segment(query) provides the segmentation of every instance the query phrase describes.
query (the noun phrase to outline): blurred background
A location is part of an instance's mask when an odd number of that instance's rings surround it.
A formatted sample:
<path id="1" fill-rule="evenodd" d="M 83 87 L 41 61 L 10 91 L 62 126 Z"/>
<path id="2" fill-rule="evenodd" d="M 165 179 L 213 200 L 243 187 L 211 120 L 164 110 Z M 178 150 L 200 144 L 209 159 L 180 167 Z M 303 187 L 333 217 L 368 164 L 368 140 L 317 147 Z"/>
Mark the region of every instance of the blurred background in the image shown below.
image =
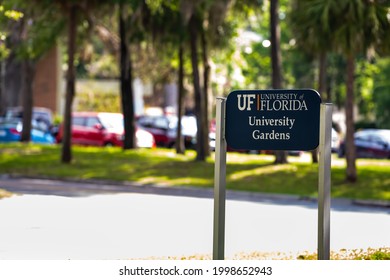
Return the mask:
<path id="1" fill-rule="evenodd" d="M 177 145 L 178 152 L 185 147 L 182 140 L 182 116 L 193 116 L 197 123 L 191 121 L 193 142 L 199 160 L 204 160 L 212 149 L 215 97 L 224 96 L 235 89 L 313 88 L 319 92 L 323 101 L 334 103 L 333 121 L 334 151 L 347 158 L 347 178 L 353 181 L 356 174 L 353 162 L 357 156 L 378 156 L 374 152 L 359 154 L 354 133 L 361 129 L 382 129 L 379 136 L 369 136 L 366 140 L 379 147 L 382 158 L 390 157 L 389 137 L 390 119 L 390 15 L 389 0 L 353 0 L 349 1 L 325 0 L 199 0 L 195 1 L 185 0 L 114 0 L 110 1 L 84 0 L 77 1 L 43 0 L 26 1 L 16 0 L 3 0 L 0 4 L 0 114 L 5 118 L 17 106 L 23 115 L 23 127 L 29 127 L 21 136 L 21 141 L 30 141 L 30 124 L 36 107 L 51 110 L 48 124 L 55 139 L 63 122 L 64 139 L 56 139 L 64 145 L 62 161 L 71 161 L 71 113 L 81 111 L 123 113 L 124 119 L 123 148 L 135 148 L 134 136 L 138 128 L 148 130 L 154 135 L 150 128 L 162 128 L 165 133 L 173 127 L 176 132 L 170 137 L 179 139 L 165 144 L 170 147 Z M 177 118 L 172 126 L 167 119 L 153 127 L 152 121 L 143 125 L 138 121 L 146 116 L 165 116 Z M 281 163 L 287 161 L 282 152 L 274 162 Z"/>

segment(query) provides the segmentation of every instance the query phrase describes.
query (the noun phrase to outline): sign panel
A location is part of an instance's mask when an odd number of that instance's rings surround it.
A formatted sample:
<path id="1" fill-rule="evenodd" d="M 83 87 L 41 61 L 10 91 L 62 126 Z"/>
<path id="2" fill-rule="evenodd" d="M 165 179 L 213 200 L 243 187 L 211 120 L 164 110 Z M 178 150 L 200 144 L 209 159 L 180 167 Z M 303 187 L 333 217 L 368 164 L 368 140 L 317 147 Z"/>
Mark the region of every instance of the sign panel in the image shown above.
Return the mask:
<path id="1" fill-rule="evenodd" d="M 308 89 L 284 90 L 239 90 L 231 92 L 228 96 L 226 102 L 226 116 L 225 135 L 227 144 L 234 149 L 259 150 L 314 150 L 319 144 L 319 133 L 320 111 L 321 98 L 315 90 Z"/>

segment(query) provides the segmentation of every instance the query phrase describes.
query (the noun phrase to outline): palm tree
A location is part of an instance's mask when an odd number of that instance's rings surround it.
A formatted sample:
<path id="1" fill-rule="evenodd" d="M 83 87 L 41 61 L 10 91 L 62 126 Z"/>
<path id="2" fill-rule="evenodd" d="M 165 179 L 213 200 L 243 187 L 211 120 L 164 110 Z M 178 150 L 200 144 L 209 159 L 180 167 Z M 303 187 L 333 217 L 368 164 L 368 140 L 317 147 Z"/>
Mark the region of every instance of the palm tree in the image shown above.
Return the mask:
<path id="1" fill-rule="evenodd" d="M 356 161 L 356 151 L 354 143 L 354 85 L 355 63 L 356 56 L 360 53 L 365 53 L 370 49 L 374 49 L 382 45 L 389 38 L 388 33 L 390 29 L 390 22 L 388 17 L 389 9 L 389 5 L 382 1 L 374 1 L 354 0 L 352 1 L 344 1 L 338 4 L 339 8 L 335 13 L 333 19 L 337 21 L 335 28 L 335 45 L 344 56 L 347 62 L 346 73 L 347 73 L 346 84 L 347 89 L 346 104 L 346 144 L 347 148 L 346 153 L 347 168 L 346 173 L 346 179 L 349 183 L 357 181 Z"/>
<path id="2" fill-rule="evenodd" d="M 332 35 L 329 24 L 329 8 L 332 4 L 332 1 L 323 1 L 320 6 L 319 4 L 310 0 L 296 0 L 291 3 L 290 20 L 291 26 L 298 46 L 304 50 L 305 52 L 318 58 L 318 91 L 323 98 L 327 88 L 326 83 L 327 74 L 326 71 L 327 57 L 327 53 L 331 51 L 333 47 L 332 44 Z M 317 149 L 312 152 L 312 160 L 314 163 L 318 162 L 318 152 Z M 321 34 L 321 36 L 317 36 L 316 34 Z"/>
<path id="3" fill-rule="evenodd" d="M 354 85 L 355 59 L 358 54 L 365 54 L 368 50 L 383 49 L 390 42 L 389 38 L 390 22 L 388 16 L 389 10 L 389 6 L 386 1 L 381 1 L 351 0 L 347 1 L 329 0 L 298 0 L 297 2 L 302 3 L 307 2 L 307 5 L 303 12 L 312 13 L 311 16 L 307 16 L 305 26 L 315 26 L 309 20 L 315 18 L 320 18 L 322 23 L 325 27 L 324 29 L 316 28 L 314 33 L 308 35 L 309 40 L 315 40 L 317 39 L 319 43 L 322 37 L 327 39 L 329 48 L 342 54 L 347 62 L 346 71 L 346 87 L 347 91 L 345 108 L 346 114 L 346 145 L 348 148 L 346 151 L 346 160 L 347 164 L 346 175 L 347 182 L 354 182 L 357 180 L 356 161 L 356 154 L 354 142 Z"/>

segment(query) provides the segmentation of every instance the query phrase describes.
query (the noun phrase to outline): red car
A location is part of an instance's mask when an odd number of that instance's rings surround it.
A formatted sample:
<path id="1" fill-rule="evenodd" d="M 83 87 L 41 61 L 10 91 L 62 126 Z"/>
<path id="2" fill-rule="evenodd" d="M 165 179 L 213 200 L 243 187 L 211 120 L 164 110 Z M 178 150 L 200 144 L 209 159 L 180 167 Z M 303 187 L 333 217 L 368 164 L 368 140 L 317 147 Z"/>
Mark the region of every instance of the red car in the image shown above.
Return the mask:
<path id="1" fill-rule="evenodd" d="M 93 112 L 76 112 L 72 114 L 72 143 L 77 145 L 100 146 L 123 146 L 124 134 L 123 115 L 119 113 Z M 155 142 L 152 134 L 144 130 L 137 128 L 136 135 L 137 147 L 151 148 L 155 147 Z M 57 142 L 61 143 L 63 135 L 63 129 L 61 124 L 57 138 Z"/>

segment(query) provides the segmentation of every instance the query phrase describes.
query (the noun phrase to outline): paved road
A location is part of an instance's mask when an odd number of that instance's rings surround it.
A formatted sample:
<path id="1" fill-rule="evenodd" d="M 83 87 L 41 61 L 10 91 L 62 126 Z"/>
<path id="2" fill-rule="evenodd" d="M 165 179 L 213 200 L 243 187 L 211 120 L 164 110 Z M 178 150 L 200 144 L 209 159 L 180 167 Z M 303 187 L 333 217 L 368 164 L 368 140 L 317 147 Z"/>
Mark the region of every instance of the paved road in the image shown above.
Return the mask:
<path id="1" fill-rule="evenodd" d="M 119 259 L 176 256 L 202 254 L 212 254 L 212 227 L 213 203 L 211 190 L 177 189 L 94 183 L 83 184 L 72 182 L 2 177 L 0 181 L 0 188 L 6 189 L 25 194 L 0 200 L 0 259 Z M 231 257 L 238 253 L 255 251 L 270 252 L 278 251 L 287 253 L 307 250 L 315 252 L 317 244 L 317 208 L 315 201 L 303 200 L 295 197 L 281 196 L 276 197 L 241 193 L 229 193 L 226 209 L 226 256 Z M 347 201 L 332 201 L 331 226 L 331 248 L 335 250 L 345 248 L 390 247 L 390 209 L 381 207 L 366 207 L 356 206 Z"/>

